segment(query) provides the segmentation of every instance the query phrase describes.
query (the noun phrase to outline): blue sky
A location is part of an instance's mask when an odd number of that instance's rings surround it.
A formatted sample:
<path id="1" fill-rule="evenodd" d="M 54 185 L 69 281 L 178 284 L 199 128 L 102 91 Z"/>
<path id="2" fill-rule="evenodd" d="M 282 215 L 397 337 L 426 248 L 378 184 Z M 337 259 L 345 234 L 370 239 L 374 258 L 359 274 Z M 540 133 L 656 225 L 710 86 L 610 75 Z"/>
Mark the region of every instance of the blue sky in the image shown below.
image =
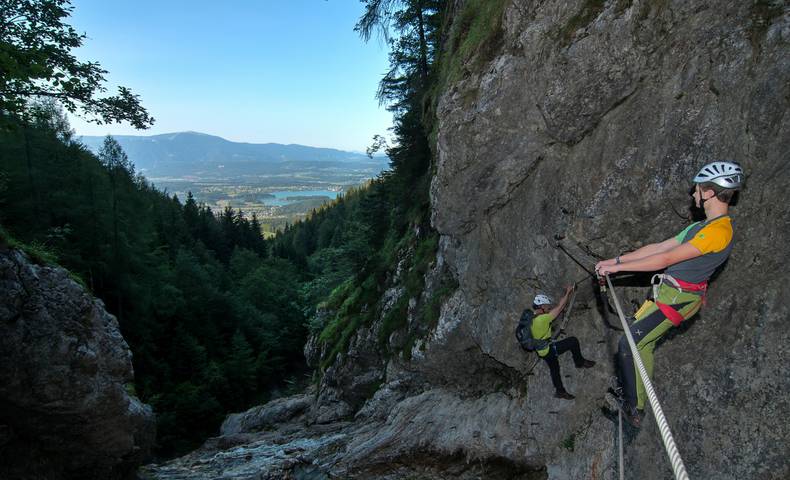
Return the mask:
<path id="1" fill-rule="evenodd" d="M 374 98 L 377 85 L 388 66 L 386 49 L 374 39 L 365 45 L 353 29 L 363 7 L 358 0 L 231 0 L 226 2 L 194 0 L 128 1 L 72 0 L 74 11 L 68 23 L 89 36 L 76 54 L 82 60 L 98 61 L 108 72 L 108 92 L 115 92 L 118 84 L 132 89 L 157 121 L 153 128 L 139 132 L 126 124 L 97 126 L 71 116 L 71 122 L 78 135 L 132 134 L 145 135 L 191 130 L 220 136 L 233 141 L 291 143 L 360 151 L 370 144 L 373 134 L 384 134 L 391 125 L 391 116 Z"/>

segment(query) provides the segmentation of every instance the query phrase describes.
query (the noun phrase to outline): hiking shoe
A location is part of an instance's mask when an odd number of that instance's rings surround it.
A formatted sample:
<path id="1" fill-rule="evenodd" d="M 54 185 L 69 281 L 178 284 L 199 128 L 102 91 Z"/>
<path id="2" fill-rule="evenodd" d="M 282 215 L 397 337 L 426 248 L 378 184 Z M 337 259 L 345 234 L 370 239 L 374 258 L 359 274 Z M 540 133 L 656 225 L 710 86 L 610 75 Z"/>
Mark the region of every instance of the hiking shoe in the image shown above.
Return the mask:
<path id="1" fill-rule="evenodd" d="M 571 400 L 575 399 L 575 396 L 571 394 L 566 391 L 556 391 L 554 395 L 555 398 L 558 398 L 567 400 Z"/>
<path id="2" fill-rule="evenodd" d="M 576 367 L 579 368 L 592 368 L 596 363 L 595 361 L 589 360 L 584 360 L 582 364 Z"/>
<path id="3" fill-rule="evenodd" d="M 623 413 L 623 418 L 633 427 L 637 429 L 641 427 L 641 424 L 644 417 L 644 411 L 632 406 L 622 398 L 608 392 L 605 396 L 606 402 L 612 407 L 614 414 L 619 410 Z M 617 418 L 614 416 L 613 420 Z"/>
<path id="4" fill-rule="evenodd" d="M 641 427 L 642 421 L 644 417 L 644 411 L 633 407 L 634 408 L 623 409 L 623 415 L 624 419 L 633 427 L 638 429 Z"/>

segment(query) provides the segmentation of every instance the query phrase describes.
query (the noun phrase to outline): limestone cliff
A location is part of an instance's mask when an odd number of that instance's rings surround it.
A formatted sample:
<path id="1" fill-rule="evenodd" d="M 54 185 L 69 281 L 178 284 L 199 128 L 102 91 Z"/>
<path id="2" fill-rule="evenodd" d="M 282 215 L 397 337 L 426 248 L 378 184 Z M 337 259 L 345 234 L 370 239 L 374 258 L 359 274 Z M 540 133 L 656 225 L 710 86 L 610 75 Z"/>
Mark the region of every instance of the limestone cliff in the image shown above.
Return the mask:
<path id="1" fill-rule="evenodd" d="M 432 276 L 450 275 L 459 286 L 442 308 L 439 321 L 413 345 L 408 355 L 386 358 L 373 354 L 376 325 L 357 334 L 348 355 L 338 357 L 318 391 L 230 419 L 223 436 L 188 457 L 148 472 L 158 478 L 257 478 L 491 478 L 612 479 L 617 477 L 616 426 L 601 413 L 619 333 L 587 284 L 582 284 L 567 330 L 581 340 L 584 353 L 599 362 L 593 370 L 575 370 L 569 357 L 561 360 L 566 387 L 577 396 L 575 401 L 556 400 L 545 366 L 520 350 L 513 337 L 517 316 L 538 290 L 554 292 L 585 274 L 556 244 L 588 264 L 675 234 L 688 223 L 688 181 L 702 164 L 719 158 L 739 161 L 748 172 L 748 186 L 733 211 L 736 247 L 728 263 L 712 284 L 706 309 L 656 349 L 655 384 L 691 478 L 777 479 L 790 477 L 789 375 L 784 367 L 788 353 L 785 253 L 790 239 L 790 212 L 782 196 L 790 166 L 790 7 L 779 1 L 581 0 L 507 1 L 498 33 L 448 77 L 437 111 L 436 173 L 431 188 L 433 226 L 442 237 Z M 626 479 L 670 479 L 671 471 L 654 422 L 650 419 L 640 432 L 626 430 Z M 643 278 L 619 282 L 618 292 L 631 308 L 648 294 Z M 463 35 L 465 2 L 457 1 L 449 35 Z M 380 386 L 361 408 L 360 385 Z"/>
<path id="2" fill-rule="evenodd" d="M 537 288 L 557 291 L 562 284 L 584 273 L 553 245 L 559 239 L 581 259 L 583 251 L 607 258 L 649 242 L 664 240 L 686 226 L 689 180 L 703 163 L 719 159 L 739 160 L 747 171 L 749 187 L 733 210 L 736 247 L 725 269 L 713 283 L 705 310 L 657 350 L 656 385 L 693 478 L 786 478 L 790 431 L 786 423 L 769 421 L 787 416 L 790 378 L 781 366 L 788 353 L 785 323 L 790 303 L 783 289 L 788 277 L 782 252 L 790 237 L 790 211 L 774 194 L 790 179 L 787 154 L 790 143 L 790 8 L 781 2 L 516 1 L 505 13 L 501 49 L 483 69 L 471 71 L 444 94 L 439 110 L 438 170 L 433 185 L 433 224 L 446 239 L 444 255 L 457 272 L 461 287 L 442 323 L 459 326 L 428 340 L 425 367 L 464 349 L 479 349 L 511 368 L 522 369 L 525 361 L 510 338 L 513 319 Z M 593 375 L 576 373 L 567 359 L 563 365 L 577 400 L 569 404 L 553 401 L 546 373 L 539 370 L 530 382 L 528 415 L 517 438 L 531 438 L 525 449 L 547 461 L 550 478 L 599 477 L 611 464 L 613 429 L 598 415 L 597 406 L 610 368 L 601 368 Z M 652 422 L 625 446 L 630 478 L 666 478 L 669 474 L 668 462 Z M 617 337 L 595 312 L 578 309 L 569 328 L 582 340 L 584 351 L 608 365 Z M 621 291 L 628 300 L 641 301 L 647 292 L 642 288 Z M 574 439 L 573 453 L 563 449 L 565 439 Z"/>
<path id="3" fill-rule="evenodd" d="M 116 319 L 105 310 L 101 302 L 90 295 L 61 268 L 34 264 L 23 252 L 0 245 L 0 478 L 33 480 L 88 479 L 128 479 L 146 458 L 154 440 L 155 426 L 152 409 L 127 392 L 133 384 L 131 353 L 120 332 Z"/>

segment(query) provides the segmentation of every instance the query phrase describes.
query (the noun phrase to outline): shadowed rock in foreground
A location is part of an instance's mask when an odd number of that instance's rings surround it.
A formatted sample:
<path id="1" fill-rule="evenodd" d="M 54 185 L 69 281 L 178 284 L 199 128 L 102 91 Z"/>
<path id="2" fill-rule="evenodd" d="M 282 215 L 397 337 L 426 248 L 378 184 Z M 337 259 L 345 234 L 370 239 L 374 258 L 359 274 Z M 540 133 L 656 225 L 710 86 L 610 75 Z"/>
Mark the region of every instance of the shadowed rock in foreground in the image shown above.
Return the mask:
<path id="1" fill-rule="evenodd" d="M 133 381 L 131 353 L 119 330 L 117 320 L 62 268 L 36 265 L 22 252 L 0 246 L 0 477 L 6 480 L 113 479 L 129 478 L 147 456 L 156 435 L 153 410 L 126 391 Z"/>

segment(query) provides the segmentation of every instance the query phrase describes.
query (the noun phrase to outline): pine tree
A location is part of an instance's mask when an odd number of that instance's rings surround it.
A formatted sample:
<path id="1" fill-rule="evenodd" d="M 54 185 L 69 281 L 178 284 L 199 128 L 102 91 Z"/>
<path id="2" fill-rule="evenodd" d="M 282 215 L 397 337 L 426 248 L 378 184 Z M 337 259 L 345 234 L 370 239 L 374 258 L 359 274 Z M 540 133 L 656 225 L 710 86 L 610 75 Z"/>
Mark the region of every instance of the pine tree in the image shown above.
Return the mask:
<path id="1" fill-rule="evenodd" d="M 195 239 L 200 238 L 201 228 L 200 210 L 191 191 L 189 191 L 183 207 L 183 220 L 190 238 Z"/>
<path id="2" fill-rule="evenodd" d="M 99 151 L 99 158 L 101 162 L 105 167 L 109 176 L 111 189 L 112 201 L 113 241 L 113 248 L 117 259 L 120 250 L 119 241 L 119 214 L 118 210 L 120 183 L 123 177 L 130 174 L 133 169 L 127 155 L 123 150 L 121 146 L 112 136 L 108 135 Z"/>
<path id="3" fill-rule="evenodd" d="M 239 404 L 243 404 L 254 390 L 256 383 L 256 364 L 253 351 L 242 332 L 237 330 L 232 339 L 230 355 L 225 365 L 226 375 L 225 375 L 229 382 L 231 390 L 237 393 Z"/>
<path id="4" fill-rule="evenodd" d="M 364 41 L 368 41 L 376 30 L 390 43 L 390 68 L 380 82 L 376 97 L 394 114 L 394 132 L 397 139 L 394 146 L 386 149 L 391 162 L 394 203 L 407 207 L 416 206 L 424 208 L 427 198 L 427 184 L 413 194 L 419 178 L 429 173 L 431 155 L 427 133 L 433 119 L 424 117 L 430 110 L 425 107 L 440 28 L 440 18 L 445 2 L 438 0 L 364 0 L 366 10 L 355 27 Z M 380 138 L 374 138 L 374 145 L 369 149 L 370 154 L 385 145 Z"/>

